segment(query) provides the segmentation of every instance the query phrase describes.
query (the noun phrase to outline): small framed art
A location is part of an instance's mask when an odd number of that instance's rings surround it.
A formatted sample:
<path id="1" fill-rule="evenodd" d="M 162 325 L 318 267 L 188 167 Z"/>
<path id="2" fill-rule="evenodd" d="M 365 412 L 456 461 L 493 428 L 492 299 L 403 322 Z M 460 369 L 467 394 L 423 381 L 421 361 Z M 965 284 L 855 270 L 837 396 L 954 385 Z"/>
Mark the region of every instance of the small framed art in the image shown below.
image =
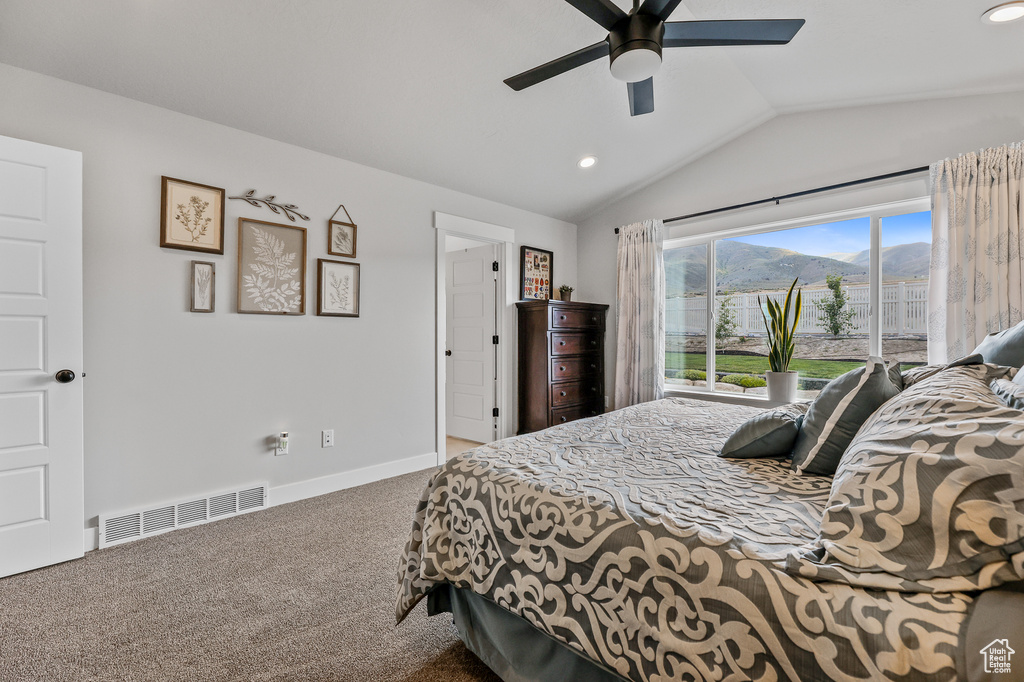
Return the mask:
<path id="1" fill-rule="evenodd" d="M 224 254 L 224 189 L 162 176 L 161 209 L 161 247 Z"/>
<path id="2" fill-rule="evenodd" d="M 553 252 L 523 245 L 521 249 L 521 300 L 547 300 L 551 299 L 553 275 Z"/>
<path id="3" fill-rule="evenodd" d="M 191 265 L 191 312 L 212 313 L 215 307 L 215 264 L 211 262 L 204 262 L 192 260 Z"/>
<path id="4" fill-rule="evenodd" d="M 356 244 L 357 228 L 344 206 L 341 204 L 329 221 L 328 238 L 328 253 L 332 255 L 352 258 L 356 257 Z M 339 211 L 344 211 L 348 222 L 335 219 Z"/>
<path id="5" fill-rule="evenodd" d="M 318 292 L 317 315 L 324 316 L 358 317 L 360 306 L 360 264 L 322 259 L 318 259 Z"/>
<path id="6" fill-rule="evenodd" d="M 243 218 L 239 218 L 238 239 L 238 313 L 296 315 L 305 314 L 306 228 L 284 225 Z"/>

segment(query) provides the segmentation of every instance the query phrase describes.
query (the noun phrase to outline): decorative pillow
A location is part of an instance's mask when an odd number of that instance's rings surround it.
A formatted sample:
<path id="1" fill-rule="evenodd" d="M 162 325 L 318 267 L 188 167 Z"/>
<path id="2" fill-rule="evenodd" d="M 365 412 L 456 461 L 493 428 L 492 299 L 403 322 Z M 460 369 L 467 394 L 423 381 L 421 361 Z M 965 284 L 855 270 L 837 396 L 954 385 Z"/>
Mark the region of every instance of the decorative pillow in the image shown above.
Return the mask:
<path id="1" fill-rule="evenodd" d="M 926 365 L 914 367 L 902 373 L 903 386 L 903 390 L 940 372 L 946 369 L 959 366 L 983 364 L 985 359 L 979 354 L 973 354 L 959 359 L 951 363 L 945 364 Z"/>
<path id="2" fill-rule="evenodd" d="M 797 472 L 830 475 L 834 473 L 842 455 L 864 421 L 884 403 L 901 391 L 892 383 L 887 368 L 879 357 L 870 357 L 865 367 L 850 371 L 827 384 L 811 404 L 801 426 L 793 451 L 793 467 Z"/>
<path id="3" fill-rule="evenodd" d="M 1015 367 L 1021 367 L 1024 363 L 1024 320 L 1010 328 L 987 335 L 972 353 L 982 355 L 986 363 Z"/>
<path id="4" fill-rule="evenodd" d="M 1000 378 L 992 381 L 990 387 L 995 395 L 999 402 L 1008 407 L 1019 410 L 1024 410 L 1024 386 L 1014 381 Z M 1023 373 L 1018 372 L 1017 377 Z"/>
<path id="5" fill-rule="evenodd" d="M 1024 578 L 1024 413 L 1002 405 L 988 385 L 1006 375 L 1010 369 L 989 364 L 951 368 L 920 382 L 884 405 L 866 421 L 840 462 L 822 520 L 818 541 L 811 547 L 789 553 L 786 570 L 806 577 L 874 588 L 908 591 L 937 592 L 985 589 Z"/>
<path id="6" fill-rule="evenodd" d="M 720 456 L 732 458 L 787 457 L 791 452 L 805 414 L 808 408 L 808 403 L 791 403 L 784 406 L 763 412 L 746 421 L 725 441 Z"/>

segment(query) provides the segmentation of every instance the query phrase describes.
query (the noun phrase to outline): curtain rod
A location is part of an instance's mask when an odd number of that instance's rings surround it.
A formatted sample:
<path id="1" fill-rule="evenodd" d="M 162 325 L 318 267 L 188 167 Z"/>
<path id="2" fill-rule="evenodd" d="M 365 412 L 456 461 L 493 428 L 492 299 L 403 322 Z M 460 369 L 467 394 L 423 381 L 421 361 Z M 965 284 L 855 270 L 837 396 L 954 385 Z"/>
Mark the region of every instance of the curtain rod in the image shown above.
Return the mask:
<path id="1" fill-rule="evenodd" d="M 897 177 L 925 172 L 930 170 L 930 166 L 919 167 L 826 186 L 816 188 L 788 194 L 709 210 L 665 219 L 663 223 L 670 223 L 748 207 L 773 202 L 778 204 L 783 200 L 814 194 Z M 619 228 L 615 228 L 615 234 L 619 234 Z"/>

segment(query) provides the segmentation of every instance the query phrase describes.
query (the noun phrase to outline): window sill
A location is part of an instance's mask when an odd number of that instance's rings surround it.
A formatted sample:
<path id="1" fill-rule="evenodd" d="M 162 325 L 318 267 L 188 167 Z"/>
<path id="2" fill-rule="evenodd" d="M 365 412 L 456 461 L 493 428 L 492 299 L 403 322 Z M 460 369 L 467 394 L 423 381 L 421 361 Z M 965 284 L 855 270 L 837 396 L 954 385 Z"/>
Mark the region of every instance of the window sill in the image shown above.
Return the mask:
<path id="1" fill-rule="evenodd" d="M 767 396 L 761 396 L 746 394 L 735 394 L 715 392 L 689 390 L 675 387 L 671 388 L 665 387 L 665 397 L 680 397 L 756 407 L 769 408 L 778 407 L 789 403 L 770 400 Z M 811 402 L 808 400 L 799 400 L 795 402 Z"/>

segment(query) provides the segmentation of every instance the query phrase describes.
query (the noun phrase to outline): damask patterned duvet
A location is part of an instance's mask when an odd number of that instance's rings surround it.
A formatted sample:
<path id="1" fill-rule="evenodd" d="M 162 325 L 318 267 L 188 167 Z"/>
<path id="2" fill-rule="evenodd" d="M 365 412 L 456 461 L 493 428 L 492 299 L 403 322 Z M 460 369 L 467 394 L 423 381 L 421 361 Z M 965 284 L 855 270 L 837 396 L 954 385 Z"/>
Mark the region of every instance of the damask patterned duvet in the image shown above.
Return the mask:
<path id="1" fill-rule="evenodd" d="M 808 579 L 785 572 L 786 553 L 815 540 L 832 478 L 794 474 L 787 461 L 767 459 L 729 460 L 717 456 L 724 440 L 759 409 L 684 399 L 665 399 L 480 447 L 448 462 L 431 480 L 421 499 L 399 571 L 398 621 L 437 584 L 447 582 L 482 595 L 586 656 L 636 682 L 676 680 L 799 680 L 958 679 L 963 671 L 961 632 L 975 600 L 965 593 L 930 594 L 874 590 Z"/>

